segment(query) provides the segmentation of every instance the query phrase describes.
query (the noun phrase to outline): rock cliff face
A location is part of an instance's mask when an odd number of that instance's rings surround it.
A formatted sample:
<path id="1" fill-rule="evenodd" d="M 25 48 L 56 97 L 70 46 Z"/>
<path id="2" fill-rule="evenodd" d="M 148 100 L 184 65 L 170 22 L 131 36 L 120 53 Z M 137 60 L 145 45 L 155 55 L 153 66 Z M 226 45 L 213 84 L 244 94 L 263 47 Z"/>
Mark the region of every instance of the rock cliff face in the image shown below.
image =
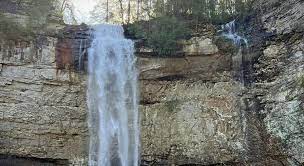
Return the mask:
<path id="1" fill-rule="evenodd" d="M 252 36 L 258 36 L 256 40 L 252 37 L 252 43 L 249 49 L 255 51 L 245 55 L 244 60 L 250 59 L 252 63 L 244 62 L 248 70 L 244 76 L 250 81 L 244 85 L 233 78 L 233 55 L 218 45 L 210 35 L 194 38 L 186 42 L 184 49 L 186 56 L 177 58 L 158 58 L 146 56 L 138 56 L 138 68 L 140 72 L 140 99 L 142 154 L 143 165 L 168 165 L 172 164 L 181 165 L 193 164 L 202 165 L 223 164 L 240 165 L 299 165 L 304 162 L 304 114 L 303 110 L 304 90 L 303 56 L 304 48 L 303 28 L 304 22 L 303 15 L 304 2 L 300 0 L 283 1 L 261 1 L 256 2 L 254 7 L 261 12 L 251 20 L 250 24 L 259 30 L 272 35 L 259 37 L 262 32 L 250 31 Z M 75 72 L 78 66 L 69 54 L 80 54 L 72 50 L 60 49 L 58 55 L 58 44 L 67 45 L 62 36 L 48 35 L 41 35 L 34 41 L 11 41 L 1 40 L 0 47 L 0 164 L 13 160 L 17 163 L 26 160 L 31 165 L 85 165 L 87 156 L 88 140 L 86 97 L 86 74 Z M 86 39 L 82 33 L 75 36 L 71 33 L 64 37 L 69 38 L 70 48 L 78 47 L 79 39 Z M 58 58 L 59 54 L 65 54 L 64 62 L 58 66 Z M 72 69 L 70 63 L 76 64 Z"/>
<path id="2" fill-rule="evenodd" d="M 241 86 L 231 79 L 231 55 L 224 55 L 218 51 L 214 52 L 215 45 L 211 46 L 213 53 L 203 54 L 181 58 L 156 58 L 138 57 L 138 66 L 140 71 L 141 93 L 142 137 L 142 153 L 144 162 L 171 163 L 183 164 L 196 163 L 206 164 L 234 160 L 243 150 L 242 120 L 240 114 L 239 96 L 241 92 Z M 0 154 L 9 156 L 30 157 L 36 159 L 53 159 L 55 163 L 59 161 L 64 161 L 74 164 L 85 164 L 87 153 L 88 133 L 86 121 L 86 75 L 74 72 L 74 68 L 67 67 L 73 62 L 69 51 L 60 49 L 58 45 L 62 41 L 56 37 L 41 36 L 38 42 L 2 41 L 0 58 L 1 70 L 1 86 L 0 90 L 1 98 L 1 146 Z M 67 56 L 63 59 L 71 59 L 70 63 L 58 64 L 57 56 Z"/>
<path id="3" fill-rule="evenodd" d="M 237 160 L 244 151 L 244 143 L 243 126 L 240 98 L 242 91 L 242 85 L 232 80 L 231 69 L 231 55 L 227 54 L 223 54 L 214 50 L 214 45 L 204 49 L 204 52 L 196 52 L 196 56 L 187 56 L 183 58 L 144 58 L 140 57 L 138 60 L 139 64 L 141 88 L 141 105 L 142 131 L 141 135 L 142 141 L 142 158 L 146 164 L 157 163 L 158 165 L 183 164 L 211 164 Z"/>
<path id="4" fill-rule="evenodd" d="M 304 164 L 304 150 L 303 145 L 304 139 L 303 124 L 304 122 L 303 117 L 304 113 L 303 106 L 303 74 L 304 28 L 304 14 L 302 9 L 304 8 L 304 2 L 300 0 L 282 1 L 275 1 L 261 1 L 256 3 L 260 10 L 262 26 L 266 32 L 271 32 L 273 35 L 265 40 L 263 45 L 260 49 L 261 53 L 254 65 L 255 71 L 256 82 L 252 89 L 260 103 L 259 102 L 260 109 L 257 111 L 263 121 L 268 134 L 272 140 L 269 140 L 270 146 L 275 147 L 280 147 L 281 151 L 275 155 L 287 156 L 290 163 L 297 165 Z"/>
<path id="5" fill-rule="evenodd" d="M 0 108 L 1 112 L 0 137 L 0 154 L 7 155 L 14 155 L 24 157 L 46 158 L 57 159 L 69 159 L 76 160 L 85 158 L 86 154 L 87 136 L 86 117 L 85 82 L 82 76 L 77 74 L 64 71 L 57 71 L 55 61 L 55 48 L 56 38 L 44 37 L 42 46 L 37 47 L 33 42 L 27 43 L 17 42 L 11 43 L 1 42 L 0 62 L 1 66 L 0 78 Z"/>

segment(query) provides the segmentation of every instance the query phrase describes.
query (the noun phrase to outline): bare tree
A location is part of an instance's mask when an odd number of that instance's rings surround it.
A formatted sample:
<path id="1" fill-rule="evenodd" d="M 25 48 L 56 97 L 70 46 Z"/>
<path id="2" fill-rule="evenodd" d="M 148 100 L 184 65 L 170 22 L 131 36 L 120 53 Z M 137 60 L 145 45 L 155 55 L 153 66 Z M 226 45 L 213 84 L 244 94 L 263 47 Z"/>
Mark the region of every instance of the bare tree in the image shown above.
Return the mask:
<path id="1" fill-rule="evenodd" d="M 121 17 L 121 21 L 123 21 L 120 23 L 124 24 L 124 11 L 123 4 L 123 0 L 118 0 L 120 8 L 120 12 L 121 16 L 119 17 Z"/>
<path id="2" fill-rule="evenodd" d="M 106 22 L 109 22 L 109 0 L 107 0 L 106 3 Z"/>
<path id="3" fill-rule="evenodd" d="M 63 13 L 65 9 L 67 4 L 67 0 L 63 0 L 61 5 L 60 12 Z"/>
<path id="4" fill-rule="evenodd" d="M 136 14 L 136 19 L 139 20 L 140 6 L 140 0 L 137 0 L 137 6 L 136 4 L 137 8 L 136 11 L 137 9 Z"/>
<path id="5" fill-rule="evenodd" d="M 127 13 L 128 11 L 127 24 L 131 23 L 130 22 L 131 12 L 131 0 L 128 0 L 128 9 Z"/>

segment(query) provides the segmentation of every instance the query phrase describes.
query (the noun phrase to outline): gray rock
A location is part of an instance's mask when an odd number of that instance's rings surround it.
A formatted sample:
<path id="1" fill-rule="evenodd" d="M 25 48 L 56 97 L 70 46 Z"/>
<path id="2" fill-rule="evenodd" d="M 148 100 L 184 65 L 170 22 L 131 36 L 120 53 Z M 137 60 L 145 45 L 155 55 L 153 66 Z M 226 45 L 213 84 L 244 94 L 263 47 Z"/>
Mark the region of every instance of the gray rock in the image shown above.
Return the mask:
<path id="1" fill-rule="evenodd" d="M 203 38 L 195 37 L 189 40 L 184 42 L 184 46 L 183 51 L 184 51 L 186 55 L 209 55 L 216 54 L 219 50 L 218 48 L 211 39 L 207 38 Z"/>

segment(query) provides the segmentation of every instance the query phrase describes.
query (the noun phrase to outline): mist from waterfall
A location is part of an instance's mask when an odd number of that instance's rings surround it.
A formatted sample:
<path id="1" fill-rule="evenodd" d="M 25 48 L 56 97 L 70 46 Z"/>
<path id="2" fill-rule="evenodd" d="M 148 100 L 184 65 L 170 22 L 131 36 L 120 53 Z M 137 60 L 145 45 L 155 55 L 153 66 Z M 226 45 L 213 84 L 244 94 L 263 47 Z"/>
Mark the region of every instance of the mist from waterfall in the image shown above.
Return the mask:
<path id="1" fill-rule="evenodd" d="M 135 64 L 136 60 L 134 53 L 134 43 L 130 40 L 124 38 L 124 31 L 122 26 L 112 25 L 95 25 L 92 34 L 94 38 L 89 53 L 89 59 L 88 66 L 89 70 L 88 89 L 87 93 L 89 113 L 90 145 L 89 156 L 89 166 L 137 166 L 139 162 L 139 127 L 138 104 L 138 98 L 137 85 L 138 75 Z"/>

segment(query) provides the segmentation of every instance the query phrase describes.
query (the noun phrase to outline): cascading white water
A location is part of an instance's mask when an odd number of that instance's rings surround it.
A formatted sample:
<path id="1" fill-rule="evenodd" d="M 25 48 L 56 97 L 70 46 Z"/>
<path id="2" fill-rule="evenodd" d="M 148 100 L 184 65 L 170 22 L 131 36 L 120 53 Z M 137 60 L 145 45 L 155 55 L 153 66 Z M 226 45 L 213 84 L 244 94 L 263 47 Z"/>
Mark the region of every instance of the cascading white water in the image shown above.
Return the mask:
<path id="1" fill-rule="evenodd" d="M 93 41 L 89 53 L 89 60 L 88 65 L 89 71 L 88 92 L 87 92 L 89 112 L 90 143 L 89 158 L 89 166 L 137 166 L 139 162 L 139 120 L 138 113 L 137 82 L 138 76 L 135 64 L 136 60 L 134 53 L 134 43 L 130 40 L 124 38 L 124 32 L 122 26 L 110 25 L 98 25 L 93 28 Z"/>
<path id="2" fill-rule="evenodd" d="M 236 30 L 235 20 L 232 21 L 224 25 L 222 25 L 222 36 L 223 36 L 232 41 L 233 41 L 234 45 L 238 47 L 238 51 L 237 54 L 232 57 L 234 73 L 235 79 L 236 79 L 243 84 L 244 84 L 244 71 L 243 66 L 244 68 L 243 61 L 243 44 L 245 44 L 246 48 L 248 47 L 248 43 L 247 39 L 239 35 Z"/>
<path id="3" fill-rule="evenodd" d="M 238 34 L 236 30 L 235 20 L 232 21 L 224 25 L 222 25 L 222 29 L 223 33 L 222 35 L 229 39 L 233 41 L 234 44 L 240 47 L 243 44 L 241 43 L 245 43 L 246 46 L 248 46 L 248 42 L 246 38 L 242 37 L 239 35 Z"/>

